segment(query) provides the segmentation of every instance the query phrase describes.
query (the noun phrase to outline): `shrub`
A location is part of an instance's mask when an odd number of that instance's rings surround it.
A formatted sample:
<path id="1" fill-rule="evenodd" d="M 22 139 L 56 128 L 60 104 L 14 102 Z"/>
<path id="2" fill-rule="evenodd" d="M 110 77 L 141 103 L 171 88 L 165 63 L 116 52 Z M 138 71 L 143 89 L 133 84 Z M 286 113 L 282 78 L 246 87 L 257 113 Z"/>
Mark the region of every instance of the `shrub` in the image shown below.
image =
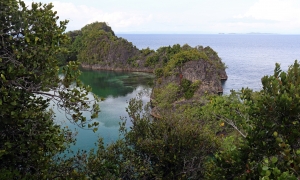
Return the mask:
<path id="1" fill-rule="evenodd" d="M 155 73 L 156 77 L 160 77 L 163 76 L 163 69 L 162 68 L 158 68 L 154 70 L 154 75 Z"/>

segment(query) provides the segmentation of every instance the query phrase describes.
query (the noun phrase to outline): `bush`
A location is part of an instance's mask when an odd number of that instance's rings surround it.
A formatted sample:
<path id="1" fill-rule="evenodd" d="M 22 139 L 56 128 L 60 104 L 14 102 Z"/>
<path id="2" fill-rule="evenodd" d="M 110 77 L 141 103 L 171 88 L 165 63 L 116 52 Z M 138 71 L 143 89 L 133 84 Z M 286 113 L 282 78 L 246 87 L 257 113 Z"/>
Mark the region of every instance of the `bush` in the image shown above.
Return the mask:
<path id="1" fill-rule="evenodd" d="M 159 56 L 157 55 L 153 55 L 148 57 L 147 58 L 145 64 L 146 67 L 150 66 L 153 67 L 159 62 Z"/>
<path id="2" fill-rule="evenodd" d="M 297 61 L 290 67 L 287 72 L 282 72 L 278 63 L 274 71 L 274 75 L 270 76 L 266 76 L 262 78 L 263 89 L 258 92 L 253 92 L 249 89 L 243 89 L 238 93 L 233 92 L 231 96 L 235 97 L 238 101 L 227 102 L 223 103 L 213 103 L 211 113 L 216 117 L 235 129 L 237 133 L 241 135 L 241 142 L 235 149 L 225 149 L 215 154 L 215 160 L 211 162 L 215 168 L 208 170 L 207 175 L 208 179 L 292 179 L 296 180 L 299 179 L 300 169 L 300 151 L 299 140 L 300 134 L 299 130 L 300 126 L 300 65 Z"/>
<path id="3" fill-rule="evenodd" d="M 174 83 L 169 83 L 167 86 L 161 89 L 155 89 L 154 93 L 155 99 L 155 100 L 153 103 L 158 107 L 162 109 L 169 108 L 173 106 L 172 103 L 176 101 L 178 97 L 180 90 L 178 85 Z"/>
<path id="4" fill-rule="evenodd" d="M 154 75 L 155 73 L 156 77 L 162 77 L 163 75 L 163 69 L 162 68 L 158 68 L 154 70 Z"/>
<path id="5" fill-rule="evenodd" d="M 181 89 L 183 93 L 185 98 L 188 99 L 192 98 L 193 97 L 195 92 L 198 88 L 199 87 L 200 81 L 196 81 L 193 83 L 190 81 L 184 78 L 183 80 L 182 78 L 181 85 Z"/>
<path id="6" fill-rule="evenodd" d="M 155 52 L 156 51 L 152 50 L 148 47 L 146 49 L 142 49 L 141 52 L 144 56 L 146 56 L 150 54 Z"/>

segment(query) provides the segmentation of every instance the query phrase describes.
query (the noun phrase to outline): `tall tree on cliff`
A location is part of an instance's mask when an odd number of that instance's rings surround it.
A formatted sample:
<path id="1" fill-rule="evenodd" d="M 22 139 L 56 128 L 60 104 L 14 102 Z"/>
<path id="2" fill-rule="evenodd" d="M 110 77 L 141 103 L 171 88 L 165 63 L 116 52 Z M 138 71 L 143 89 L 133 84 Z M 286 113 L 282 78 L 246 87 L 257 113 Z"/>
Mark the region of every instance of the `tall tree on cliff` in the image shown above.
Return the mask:
<path id="1" fill-rule="evenodd" d="M 58 22 L 58 17 L 52 9 L 52 4 L 33 3 L 28 8 L 23 1 L 9 0 L 0 1 L 0 113 L 0 179 L 26 178 L 33 179 L 40 179 L 60 176 L 61 172 L 55 171 L 57 164 L 52 163 L 52 158 L 58 153 L 63 151 L 68 143 L 72 141 L 70 137 L 70 132 L 53 123 L 53 114 L 49 109 L 49 102 L 52 101 L 60 108 L 66 112 L 66 118 L 81 127 L 85 127 L 88 123 L 90 127 L 96 127 L 97 123 L 89 124 L 89 121 L 83 116 L 81 111 L 89 111 L 92 119 L 97 116 L 99 110 L 97 99 L 93 102 L 89 100 L 87 96 L 90 88 L 82 84 L 78 79 L 80 72 L 78 69 L 78 64 L 71 62 L 63 68 L 62 75 L 59 76 L 58 62 L 56 56 L 61 50 L 61 46 L 69 41 L 64 32 L 66 28 L 67 21 L 62 21 Z"/>

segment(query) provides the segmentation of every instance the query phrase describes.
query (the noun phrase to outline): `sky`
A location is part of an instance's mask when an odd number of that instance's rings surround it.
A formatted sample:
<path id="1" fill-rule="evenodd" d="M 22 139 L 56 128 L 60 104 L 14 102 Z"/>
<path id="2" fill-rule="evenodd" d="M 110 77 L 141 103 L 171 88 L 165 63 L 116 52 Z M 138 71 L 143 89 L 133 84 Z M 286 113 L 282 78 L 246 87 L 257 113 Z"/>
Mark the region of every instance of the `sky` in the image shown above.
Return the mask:
<path id="1" fill-rule="evenodd" d="M 300 34 L 300 0 L 54 0 L 37 0 L 38 2 L 47 3 L 52 3 L 61 20 L 67 19 L 69 22 L 67 30 L 79 30 L 84 26 L 95 21 L 108 23 L 116 34 L 120 34 L 124 33 L 133 34 L 139 33 L 146 34 L 206 34 L 229 33 L 267 33 L 290 34 Z M 26 4 L 30 5 L 33 0 L 25 0 Z"/>

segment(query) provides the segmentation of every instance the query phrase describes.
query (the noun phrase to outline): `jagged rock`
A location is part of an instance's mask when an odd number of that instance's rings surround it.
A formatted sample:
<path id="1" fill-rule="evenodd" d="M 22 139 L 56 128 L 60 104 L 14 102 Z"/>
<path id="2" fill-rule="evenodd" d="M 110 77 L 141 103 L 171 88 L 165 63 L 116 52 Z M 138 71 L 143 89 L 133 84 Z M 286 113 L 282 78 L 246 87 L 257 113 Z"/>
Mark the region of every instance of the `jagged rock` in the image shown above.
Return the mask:
<path id="1" fill-rule="evenodd" d="M 192 98 L 188 99 L 184 98 L 182 94 L 178 93 L 178 97 L 176 101 L 170 103 L 173 103 L 173 107 L 167 111 L 177 111 L 176 107 L 187 104 L 199 103 L 204 105 L 206 103 L 201 97 L 206 94 L 222 94 L 223 90 L 221 81 L 227 79 L 226 71 L 215 67 L 215 64 L 211 63 L 212 62 L 205 60 L 201 59 L 199 60 L 186 62 L 182 67 L 178 67 L 173 70 L 173 75 L 160 77 L 156 80 L 151 96 L 151 101 L 153 105 L 151 115 L 156 118 L 160 118 L 164 113 L 165 109 L 160 109 L 155 102 L 156 102 L 156 89 L 164 89 L 170 83 L 176 83 L 180 88 L 182 79 L 186 79 L 192 82 L 200 81 L 199 85 Z"/>

